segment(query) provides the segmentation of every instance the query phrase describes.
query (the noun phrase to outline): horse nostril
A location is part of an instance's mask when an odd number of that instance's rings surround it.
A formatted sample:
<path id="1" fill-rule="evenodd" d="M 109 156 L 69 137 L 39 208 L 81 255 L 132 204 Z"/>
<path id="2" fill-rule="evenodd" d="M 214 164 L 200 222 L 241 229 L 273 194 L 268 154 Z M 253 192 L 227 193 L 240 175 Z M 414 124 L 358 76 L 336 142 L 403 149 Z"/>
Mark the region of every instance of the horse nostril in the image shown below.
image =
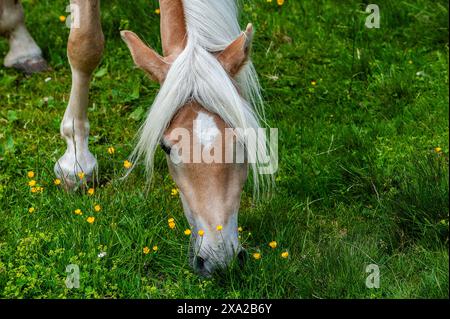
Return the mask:
<path id="1" fill-rule="evenodd" d="M 196 259 L 195 263 L 197 271 L 198 270 L 203 270 L 205 265 L 205 260 L 201 257 L 198 256 Z"/>

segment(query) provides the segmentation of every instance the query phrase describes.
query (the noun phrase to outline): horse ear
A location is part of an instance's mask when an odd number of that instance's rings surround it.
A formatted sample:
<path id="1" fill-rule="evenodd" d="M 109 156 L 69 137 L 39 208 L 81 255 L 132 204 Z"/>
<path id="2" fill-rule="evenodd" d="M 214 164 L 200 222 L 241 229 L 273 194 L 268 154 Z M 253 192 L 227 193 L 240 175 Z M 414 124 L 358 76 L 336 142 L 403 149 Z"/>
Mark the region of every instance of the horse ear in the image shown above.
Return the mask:
<path id="1" fill-rule="evenodd" d="M 244 32 L 223 51 L 218 55 L 218 59 L 224 68 L 231 76 L 235 76 L 245 64 L 249 58 L 252 40 L 253 38 L 253 28 L 252 24 L 248 24 L 245 32 Z"/>
<path id="2" fill-rule="evenodd" d="M 163 53 L 165 57 L 172 56 L 174 60 L 185 48 L 187 41 L 187 36 L 185 16 L 183 2 L 182 0 L 160 0 L 160 12 L 161 20 L 160 22 L 161 38 Z"/>
<path id="3" fill-rule="evenodd" d="M 121 36 L 123 40 L 127 45 L 131 53 L 133 59 L 136 66 L 143 70 L 153 79 L 161 83 L 165 80 L 169 67 L 168 63 L 157 53 L 152 49 L 144 44 L 142 40 L 134 33 L 130 31 L 121 31 Z"/>

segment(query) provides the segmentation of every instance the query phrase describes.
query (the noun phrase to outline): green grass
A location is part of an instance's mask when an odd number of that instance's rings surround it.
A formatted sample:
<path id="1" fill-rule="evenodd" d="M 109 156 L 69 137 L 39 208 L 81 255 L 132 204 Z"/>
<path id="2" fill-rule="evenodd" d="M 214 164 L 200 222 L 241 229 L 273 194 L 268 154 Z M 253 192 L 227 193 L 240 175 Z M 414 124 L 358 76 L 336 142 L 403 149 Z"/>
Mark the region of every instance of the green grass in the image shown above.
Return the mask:
<path id="1" fill-rule="evenodd" d="M 103 27 L 107 42 L 105 55 L 92 84 L 90 116 L 91 126 L 90 147 L 98 158 L 101 184 L 92 198 L 84 193 L 68 194 L 53 185 L 53 165 L 66 148 L 59 134 L 59 124 L 68 100 L 70 73 L 65 51 L 68 31 L 57 18 L 64 13 L 67 0 L 23 0 L 27 13 L 27 23 L 54 70 L 28 78 L 12 70 L 0 68 L 0 297 L 9 298 L 312 298 L 449 298 L 448 238 L 449 234 L 448 175 L 448 2 L 378 0 L 381 16 L 381 29 L 365 29 L 365 6 L 357 1 L 286 1 L 282 8 L 262 0 L 244 1 L 241 26 L 253 21 L 257 31 L 253 56 L 264 90 L 269 125 L 279 129 L 280 168 L 276 178 L 276 192 L 271 200 L 252 204 L 251 184 L 246 186 L 239 219 L 243 244 L 250 252 L 261 251 L 262 259 L 249 261 L 241 271 L 237 266 L 210 279 L 197 278 L 188 265 L 188 239 L 182 232 L 188 227 L 178 198 L 169 194 L 174 185 L 169 175 L 162 151 L 157 152 L 155 185 L 148 194 L 141 167 L 124 181 L 122 164 L 132 150 L 134 136 L 159 87 L 133 68 L 131 59 L 117 32 L 122 28 L 128 28 L 143 36 L 150 45 L 160 49 L 158 17 L 154 12 L 157 1 L 136 1 L 132 7 L 116 0 L 103 2 Z M 81 267 L 81 288 L 69 290 L 64 286 L 66 266 L 74 263 Z M 378 290 L 365 287 L 367 264 L 379 264 L 382 284 Z M 45 187 L 42 194 L 30 194 L 26 173 L 31 170 L 35 171 L 37 181 Z M 159 252 L 147 255 L 142 254 L 143 246 L 159 245 Z M 176 218 L 177 230 L 170 230 L 167 226 L 168 217 Z M 0 40 L 0 57 L 7 53 L 7 42 Z M 280 246 L 274 251 L 267 244 L 275 239 Z M 92 212 L 95 202 L 103 205 L 100 213 Z M 97 218 L 92 226 L 84 220 L 91 215 Z M 118 151 L 112 156 L 105 151 L 110 145 Z M 279 258 L 285 249 L 291 254 L 287 260 Z M 83 209 L 83 217 L 72 213 L 77 208 Z M 105 258 L 96 257 L 101 250 L 108 252 Z M 434 147 L 442 147 L 442 153 L 435 152 Z M 28 213 L 29 206 L 37 210 L 32 214 Z"/>

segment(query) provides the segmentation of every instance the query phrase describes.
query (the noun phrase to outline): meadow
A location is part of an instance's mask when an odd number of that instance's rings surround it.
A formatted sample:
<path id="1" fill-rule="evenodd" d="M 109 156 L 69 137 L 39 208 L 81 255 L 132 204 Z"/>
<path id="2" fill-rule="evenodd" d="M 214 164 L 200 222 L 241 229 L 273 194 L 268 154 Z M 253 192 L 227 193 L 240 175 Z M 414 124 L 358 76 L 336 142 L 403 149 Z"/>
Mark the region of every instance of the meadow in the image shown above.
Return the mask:
<path id="1" fill-rule="evenodd" d="M 83 190 L 68 194 L 54 183 L 53 165 L 66 148 L 59 134 L 59 126 L 68 100 L 71 81 L 65 46 L 69 31 L 62 20 L 68 0 L 23 0 L 28 28 L 42 48 L 53 70 L 30 77 L 0 66 L 0 298 L 416 298 L 449 298 L 449 179 L 448 2 L 419 0 L 399 1 L 377 0 L 381 17 L 379 29 L 365 27 L 367 2 L 347 0 L 286 1 L 280 7 L 276 1 L 256 0 L 242 1 L 241 26 L 252 21 L 256 30 L 253 49 L 253 59 L 263 87 L 268 125 L 279 129 L 279 169 L 272 198 L 253 201 L 250 179 L 243 192 L 239 221 L 241 241 L 251 256 L 242 269 L 236 265 L 210 278 L 201 278 L 194 273 L 188 263 L 189 237 L 183 233 L 188 226 L 162 151 L 158 150 L 154 180 L 149 190 L 143 167 L 138 167 L 126 180 L 124 163 L 133 149 L 135 135 L 160 87 L 134 67 L 127 48 L 120 38 L 119 31 L 127 28 L 139 34 L 153 47 L 160 49 L 158 2 L 137 0 L 130 5 L 124 1 L 112 0 L 102 2 L 103 31 L 107 40 L 104 57 L 94 76 L 89 113 L 91 126 L 90 149 L 99 161 L 99 180 L 91 193 Z M 71 290 L 65 286 L 66 266 L 77 263 L 80 269 L 80 288 Z M 366 266 L 376 264 L 380 271 L 380 287 L 371 289 L 366 286 Z M 7 54 L 7 42 L 0 38 L 0 58 Z M 175 219 L 175 229 L 168 227 L 168 218 Z M 278 242 L 275 250 L 268 245 L 272 240 Z M 289 252 L 289 258 L 281 258 L 281 252 Z M 252 258 L 253 253 L 261 253 L 261 259 Z M 35 179 L 34 192 L 28 184 Z"/>

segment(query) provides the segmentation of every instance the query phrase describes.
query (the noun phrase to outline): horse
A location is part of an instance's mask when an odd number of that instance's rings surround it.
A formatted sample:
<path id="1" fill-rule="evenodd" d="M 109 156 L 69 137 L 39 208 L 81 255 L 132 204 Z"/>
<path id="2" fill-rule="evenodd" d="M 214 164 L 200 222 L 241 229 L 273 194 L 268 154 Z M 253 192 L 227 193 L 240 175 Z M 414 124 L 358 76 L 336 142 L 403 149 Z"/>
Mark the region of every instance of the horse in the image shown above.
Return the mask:
<path id="1" fill-rule="evenodd" d="M 204 276 L 210 276 L 216 269 L 228 266 L 236 257 L 242 261 L 246 255 L 239 240 L 238 229 L 238 213 L 244 185 L 251 172 L 256 191 L 268 184 L 267 179 L 259 170 L 262 165 L 260 151 L 265 148 L 267 141 L 263 135 L 250 142 L 246 137 L 246 130 L 259 130 L 264 119 L 262 113 L 263 106 L 257 74 L 250 58 L 254 29 L 250 23 L 242 33 L 238 20 L 238 5 L 235 0 L 160 0 L 162 55 L 146 45 L 134 32 L 125 29 L 119 33 L 129 49 L 135 65 L 160 84 L 160 89 L 139 132 L 136 147 L 130 158 L 134 168 L 139 161 L 143 161 L 150 181 L 153 173 L 155 152 L 159 146 L 165 151 L 169 172 L 177 186 L 184 213 L 192 229 L 190 263 L 196 272 Z M 88 147 L 89 125 L 87 110 L 89 102 L 89 88 L 92 75 L 102 57 L 104 41 L 100 20 L 100 0 L 71 0 L 71 6 L 75 6 L 79 15 L 79 25 L 71 27 L 67 48 L 67 53 L 72 73 L 72 84 L 69 102 L 62 121 L 60 132 L 67 145 L 66 153 L 57 161 L 54 169 L 56 176 L 61 179 L 69 190 L 78 187 L 80 173 L 88 180 L 92 179 L 98 164 Z M 241 150 L 245 150 L 245 160 L 224 161 L 228 149 L 234 156 Z M 193 159 L 198 152 L 210 155 L 216 160 Z M 232 134 L 227 134 L 228 130 L 234 130 Z M 187 140 L 191 143 L 183 144 Z"/>

